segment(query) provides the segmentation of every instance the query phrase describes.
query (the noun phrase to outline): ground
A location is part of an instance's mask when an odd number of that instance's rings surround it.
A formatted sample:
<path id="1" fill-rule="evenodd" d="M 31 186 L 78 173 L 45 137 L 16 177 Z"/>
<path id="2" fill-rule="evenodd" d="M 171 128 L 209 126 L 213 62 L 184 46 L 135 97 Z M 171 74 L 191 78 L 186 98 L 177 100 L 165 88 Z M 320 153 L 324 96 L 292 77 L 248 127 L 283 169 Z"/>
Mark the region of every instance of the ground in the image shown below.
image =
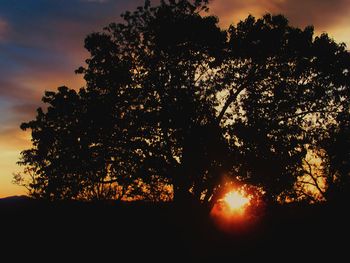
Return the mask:
<path id="1" fill-rule="evenodd" d="M 10 253 L 11 258 L 23 257 L 27 259 L 43 259 L 47 262 L 80 262 L 96 258 L 98 262 L 122 262 L 120 258 L 127 262 L 151 262 L 155 261 L 168 262 L 228 262 L 246 262 L 257 260 L 261 262 L 272 261 L 281 262 L 298 261 L 303 262 L 308 259 L 314 261 L 328 258 L 335 262 L 348 258 L 349 218 L 345 208 L 324 206 L 288 205 L 266 209 L 254 223 L 243 229 L 231 228 L 230 232 L 221 230 L 208 214 L 194 207 L 180 208 L 171 203 L 164 204 L 142 203 L 96 203 L 62 202 L 53 203 L 22 198 L 0 200 L 1 225 L 2 231 L 1 236 L 3 252 Z"/>

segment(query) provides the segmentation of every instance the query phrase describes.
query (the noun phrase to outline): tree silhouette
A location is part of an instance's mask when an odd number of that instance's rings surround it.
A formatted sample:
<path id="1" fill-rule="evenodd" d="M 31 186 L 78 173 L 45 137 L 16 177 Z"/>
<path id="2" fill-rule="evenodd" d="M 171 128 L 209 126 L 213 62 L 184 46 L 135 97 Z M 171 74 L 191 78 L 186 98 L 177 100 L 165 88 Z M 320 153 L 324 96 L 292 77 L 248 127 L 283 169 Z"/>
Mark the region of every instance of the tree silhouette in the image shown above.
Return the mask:
<path id="1" fill-rule="evenodd" d="M 339 45 L 325 35 L 313 38 L 313 27 L 307 27 L 303 30 L 289 26 L 287 20 L 283 17 L 266 15 L 261 19 L 255 20 L 252 16 L 230 29 L 230 42 L 234 60 L 247 62 L 249 69 L 245 73 L 245 82 L 239 81 L 245 85 L 238 86 L 231 95 L 234 101 L 232 110 L 235 114 L 236 120 L 233 126 L 232 136 L 236 136 L 241 145 L 241 152 L 245 158 L 248 181 L 260 185 L 265 189 L 272 199 L 276 199 L 280 194 L 292 191 L 299 166 L 301 165 L 306 153 L 306 145 L 315 143 L 338 113 L 344 103 L 344 96 L 348 96 L 344 90 L 348 88 L 348 78 L 349 56 L 343 44 Z M 243 94 L 241 98 L 237 99 L 237 93 Z M 229 69 L 233 72 L 238 70 Z"/>
<path id="2" fill-rule="evenodd" d="M 339 114 L 337 119 L 338 125 L 329 130 L 328 136 L 320 143 L 325 155 L 325 165 L 324 170 L 326 186 L 324 193 L 325 198 L 330 202 L 343 204 L 349 200 L 350 194 L 350 153 L 349 149 L 350 143 L 350 123 L 349 112 L 347 109 L 346 113 Z"/>
<path id="3" fill-rule="evenodd" d="M 168 189 L 171 184 L 175 201 L 189 203 L 194 201 L 213 204 L 229 180 L 236 180 L 259 187 L 269 200 L 275 201 L 292 193 L 307 152 L 307 145 L 317 144 L 330 125 L 337 123 L 337 116 L 346 110 L 349 82 L 349 55 L 343 44 L 337 44 L 325 34 L 314 38 L 312 26 L 302 29 L 291 27 L 283 16 L 266 15 L 258 20 L 251 16 L 226 30 L 220 28 L 216 17 L 205 15 L 207 1 L 179 1 L 161 1 L 160 5 L 153 7 L 148 0 L 134 12 L 127 12 L 123 15 L 124 23 L 111 23 L 102 33 L 93 33 L 86 38 L 85 45 L 90 54 L 86 67 L 79 68 L 77 72 L 84 75 L 87 85 L 78 92 L 62 87 L 56 93 L 48 91 L 42 100 L 50 105 L 46 112 L 40 109 L 35 120 L 21 125 L 23 129 L 32 129 L 33 148 L 23 152 L 20 163 L 35 169 L 35 179 L 31 186 L 39 197 L 58 199 L 146 197 L 153 189 L 159 191 L 159 196 L 172 196 Z"/>

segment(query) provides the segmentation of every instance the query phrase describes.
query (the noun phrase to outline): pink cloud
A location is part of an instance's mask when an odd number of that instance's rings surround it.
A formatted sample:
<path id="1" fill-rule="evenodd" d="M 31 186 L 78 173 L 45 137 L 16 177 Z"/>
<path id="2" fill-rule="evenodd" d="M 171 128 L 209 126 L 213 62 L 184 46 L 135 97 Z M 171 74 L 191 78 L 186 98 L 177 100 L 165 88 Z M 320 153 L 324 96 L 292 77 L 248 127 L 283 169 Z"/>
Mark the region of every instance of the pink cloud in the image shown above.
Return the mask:
<path id="1" fill-rule="evenodd" d="M 6 37 L 9 31 L 9 25 L 4 19 L 0 17 L 0 42 L 6 39 Z"/>

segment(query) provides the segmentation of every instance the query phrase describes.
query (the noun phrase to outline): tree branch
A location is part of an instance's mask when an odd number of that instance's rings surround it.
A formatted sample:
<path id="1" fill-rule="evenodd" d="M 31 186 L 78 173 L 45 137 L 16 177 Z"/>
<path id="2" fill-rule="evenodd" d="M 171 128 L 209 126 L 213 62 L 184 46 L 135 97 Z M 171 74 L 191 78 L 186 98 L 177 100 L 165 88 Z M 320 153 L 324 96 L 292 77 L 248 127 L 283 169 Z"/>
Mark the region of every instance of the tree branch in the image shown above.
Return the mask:
<path id="1" fill-rule="evenodd" d="M 221 124 L 220 123 L 224 115 L 231 104 L 232 102 L 236 100 L 238 96 L 245 88 L 249 86 L 249 84 L 255 80 L 256 79 L 257 71 L 257 66 L 255 65 L 249 72 L 246 78 L 245 77 L 246 81 L 241 85 L 240 85 L 238 89 L 234 92 L 231 90 L 228 98 L 224 105 L 224 106 L 220 112 L 220 113 L 217 118 L 217 123 Z"/>
<path id="2" fill-rule="evenodd" d="M 243 84 L 236 92 L 230 92 L 230 96 L 229 97 L 225 103 L 219 115 L 218 114 L 217 122 L 220 123 L 222 119 L 228 108 L 234 100 L 238 97 L 239 93 L 243 91 L 245 87 Z"/>
<path id="3" fill-rule="evenodd" d="M 297 190 L 294 191 L 299 192 L 306 197 L 311 200 L 315 202 L 317 202 L 316 198 L 312 196 L 311 195 L 306 193 L 302 190 L 295 189 Z"/>
<path id="4" fill-rule="evenodd" d="M 307 164 L 309 171 L 306 171 L 306 174 L 310 176 L 314 183 L 314 185 L 323 197 L 325 197 L 325 193 L 324 192 L 320 187 L 317 181 L 317 178 L 314 177 L 312 173 L 312 168 L 310 164 L 306 161 L 304 162 Z"/>
<path id="5" fill-rule="evenodd" d="M 302 112 L 287 116 L 282 117 L 276 120 L 278 122 L 293 118 L 298 117 L 304 115 L 304 116 L 308 114 L 315 113 L 337 113 L 334 111 L 318 110 L 310 110 Z"/>
<path id="6" fill-rule="evenodd" d="M 198 66 L 198 68 L 196 70 L 200 67 L 202 67 L 202 71 L 194 81 L 194 85 L 196 85 L 199 80 L 201 79 L 204 74 L 208 72 L 208 69 L 204 69 L 203 71 L 204 66 L 203 63 L 200 63 Z"/>

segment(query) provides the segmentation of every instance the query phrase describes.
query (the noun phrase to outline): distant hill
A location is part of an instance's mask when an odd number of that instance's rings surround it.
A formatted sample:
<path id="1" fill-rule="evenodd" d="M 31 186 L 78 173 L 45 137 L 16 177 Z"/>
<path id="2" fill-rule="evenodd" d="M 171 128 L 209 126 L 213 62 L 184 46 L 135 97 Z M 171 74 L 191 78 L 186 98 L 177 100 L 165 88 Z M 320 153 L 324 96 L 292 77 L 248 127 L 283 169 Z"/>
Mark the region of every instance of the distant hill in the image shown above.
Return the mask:
<path id="1" fill-rule="evenodd" d="M 17 202 L 31 200 L 33 199 L 29 197 L 24 195 L 14 195 L 16 196 L 11 196 L 3 198 L 0 198 L 0 202 L 2 203 L 13 202 Z"/>

